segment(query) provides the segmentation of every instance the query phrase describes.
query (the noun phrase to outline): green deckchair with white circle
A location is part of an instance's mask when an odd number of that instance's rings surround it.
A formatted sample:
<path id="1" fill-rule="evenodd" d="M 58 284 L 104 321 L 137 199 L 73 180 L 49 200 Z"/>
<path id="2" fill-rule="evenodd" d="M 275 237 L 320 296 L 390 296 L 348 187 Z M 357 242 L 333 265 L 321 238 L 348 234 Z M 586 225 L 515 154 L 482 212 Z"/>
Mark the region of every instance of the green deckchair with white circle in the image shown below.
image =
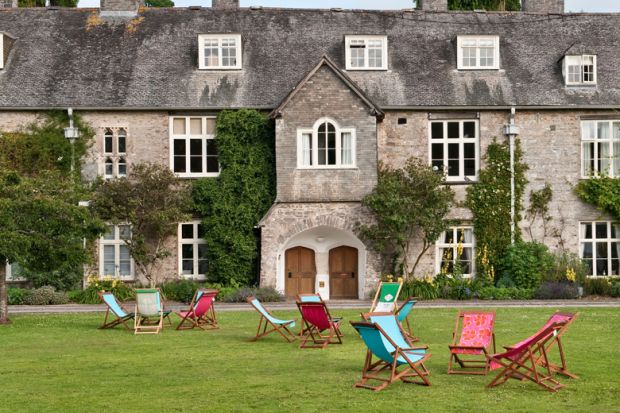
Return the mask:
<path id="1" fill-rule="evenodd" d="M 369 312 L 393 312 L 396 310 L 398 297 L 403 284 L 402 282 L 380 282 L 372 304 Z"/>

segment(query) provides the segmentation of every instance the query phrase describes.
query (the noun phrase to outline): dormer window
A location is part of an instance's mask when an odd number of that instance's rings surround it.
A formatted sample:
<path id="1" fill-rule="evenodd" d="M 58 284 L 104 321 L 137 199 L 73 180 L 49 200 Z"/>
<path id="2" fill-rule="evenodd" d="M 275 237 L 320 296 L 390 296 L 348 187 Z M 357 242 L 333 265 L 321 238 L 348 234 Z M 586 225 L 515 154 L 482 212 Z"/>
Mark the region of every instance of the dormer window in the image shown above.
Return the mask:
<path id="1" fill-rule="evenodd" d="M 387 36 L 381 36 L 349 35 L 345 37 L 346 58 L 346 70 L 387 70 Z"/>
<path id="2" fill-rule="evenodd" d="M 500 57 L 499 50 L 499 36 L 458 36 L 457 41 L 457 68 L 460 70 L 484 70 L 499 69 L 499 61 Z"/>
<path id="3" fill-rule="evenodd" d="M 199 69 L 218 69 L 222 70 L 235 69 L 242 69 L 241 52 L 241 35 L 237 34 L 203 34 L 198 36 L 199 48 Z"/>
<path id="4" fill-rule="evenodd" d="M 581 85 L 596 84 L 596 55 L 567 55 L 564 59 L 563 71 L 566 85 Z"/>

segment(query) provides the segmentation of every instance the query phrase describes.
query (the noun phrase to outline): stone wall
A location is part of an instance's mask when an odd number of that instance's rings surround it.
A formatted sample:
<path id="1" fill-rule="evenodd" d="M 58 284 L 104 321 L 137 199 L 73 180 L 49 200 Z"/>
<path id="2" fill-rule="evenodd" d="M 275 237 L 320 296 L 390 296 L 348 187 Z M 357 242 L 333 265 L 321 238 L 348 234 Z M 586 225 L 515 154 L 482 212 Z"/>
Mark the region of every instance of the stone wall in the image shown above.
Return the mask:
<path id="1" fill-rule="evenodd" d="M 369 108 L 327 66 L 323 66 L 298 92 L 284 109 L 281 116 L 276 122 L 277 201 L 282 202 L 304 202 L 359 201 L 375 187 L 377 176 L 377 163 L 376 118 L 369 113 Z M 327 117 L 337 122 L 341 128 L 355 128 L 356 138 L 356 168 L 346 169 L 297 169 L 297 131 L 301 128 L 312 128 L 317 120 Z"/>

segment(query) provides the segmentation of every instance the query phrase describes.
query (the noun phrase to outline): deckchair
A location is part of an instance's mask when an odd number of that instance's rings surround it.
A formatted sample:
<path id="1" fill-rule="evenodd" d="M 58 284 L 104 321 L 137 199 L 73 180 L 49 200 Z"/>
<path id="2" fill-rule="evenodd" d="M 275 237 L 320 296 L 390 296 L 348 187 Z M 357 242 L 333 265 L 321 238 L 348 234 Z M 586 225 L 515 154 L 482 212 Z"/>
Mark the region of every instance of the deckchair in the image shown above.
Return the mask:
<path id="1" fill-rule="evenodd" d="M 312 302 L 316 303 L 319 302 L 324 302 L 320 294 L 317 293 L 313 294 L 301 294 L 297 295 L 297 303 Z M 300 330 L 298 336 L 302 337 L 307 331 L 303 322 L 302 321 Z M 338 322 L 342 320 L 342 317 L 331 317 L 334 321 Z M 342 334 L 341 332 L 341 336 L 345 336 Z"/>
<path id="2" fill-rule="evenodd" d="M 561 341 L 561 337 L 578 316 L 580 313 L 555 312 L 548 320 L 542 328 L 535 334 L 537 334 L 547 328 L 551 325 L 558 322 L 563 323 L 562 327 L 547 345 L 544 351 L 548 354 L 551 348 L 555 345 L 557 345 L 560 358 L 560 365 L 554 364 L 546 358 L 540 352 L 537 356 L 537 362 L 544 367 L 548 367 L 544 364 L 547 363 L 552 372 L 571 378 L 576 379 L 579 377 L 568 371 L 563 346 Z M 504 346 L 505 350 L 509 350 L 519 346 L 531 338 L 532 337 L 510 346 Z"/>
<path id="3" fill-rule="evenodd" d="M 195 293 L 190 303 L 189 308 L 185 311 L 174 312 L 181 318 L 181 320 L 176 329 L 179 330 L 187 330 L 197 327 L 203 330 L 218 328 L 214 306 L 215 298 L 220 291 L 216 289 L 198 289 Z"/>
<path id="4" fill-rule="evenodd" d="M 342 335 L 340 331 L 340 323 L 341 319 L 332 318 L 325 303 L 322 300 L 318 302 L 297 302 L 298 308 L 301 314 L 303 326 L 302 330 L 305 332 L 301 339 L 300 348 L 324 348 L 331 344 L 342 344 Z M 310 340 L 313 344 L 307 344 Z M 328 334 L 323 334 L 326 330 Z"/>
<path id="5" fill-rule="evenodd" d="M 491 343 L 493 346 L 493 353 L 496 353 L 494 329 L 495 311 L 481 311 L 474 310 L 470 311 L 459 311 L 457 318 L 452 343 L 449 347 L 450 351 L 450 356 L 448 370 L 448 374 L 480 374 L 484 375 L 488 373 L 489 367 L 487 356 L 491 353 Z M 457 363 L 461 369 L 455 369 L 452 363 Z"/>
<path id="6" fill-rule="evenodd" d="M 519 345 L 499 354 L 487 355 L 490 365 L 491 370 L 502 369 L 498 375 L 486 386 L 493 387 L 505 383 L 508 379 L 512 378 L 523 380 L 527 379 L 552 392 L 554 392 L 565 386 L 553 378 L 553 373 L 550 368 L 546 350 L 551 341 L 555 340 L 560 330 L 565 326 L 566 322 L 555 322 L 534 335 L 523 341 Z M 544 359 L 543 363 L 538 362 L 540 357 Z M 541 370 L 540 365 L 544 366 Z"/>
<path id="7" fill-rule="evenodd" d="M 413 307 L 417 302 L 417 297 L 410 297 L 404 301 L 402 305 L 396 310 L 397 319 L 403 328 L 403 330 L 412 342 L 419 341 L 419 339 L 413 335 L 413 331 L 409 321 L 409 315 Z"/>
<path id="8" fill-rule="evenodd" d="M 164 313 L 160 290 L 157 288 L 153 288 L 149 289 L 135 289 L 136 299 L 134 326 L 134 334 L 158 334 L 163 327 L 163 323 Z"/>
<path id="9" fill-rule="evenodd" d="M 252 338 L 252 341 L 256 341 L 270 333 L 274 332 L 278 332 L 283 338 L 289 342 L 293 342 L 296 338 L 295 334 L 288 328 L 295 328 L 295 320 L 282 320 L 275 317 L 266 309 L 262 305 L 259 300 L 252 296 L 247 299 L 247 301 L 261 316 L 255 337 Z M 270 324 L 272 328 L 268 330 Z"/>
<path id="10" fill-rule="evenodd" d="M 431 356 L 426 347 L 413 347 L 406 337 L 393 313 L 373 313 L 365 315 L 370 321 L 360 322 L 350 322 L 353 327 L 360 335 L 367 347 L 367 353 L 362 372 L 362 379 L 356 383 L 355 387 L 370 389 L 374 391 L 380 391 L 395 381 L 400 380 L 404 382 L 430 386 L 430 382 L 427 377 L 429 373 L 424 364 Z M 375 386 L 368 384 L 370 380 L 381 382 Z M 373 361 L 373 356 L 377 359 Z"/>
<path id="11" fill-rule="evenodd" d="M 380 282 L 380 283 L 374 298 L 369 312 L 394 312 L 396 309 L 398 297 L 403 284 L 402 282 Z"/>
<path id="12" fill-rule="evenodd" d="M 107 308 L 103 324 L 98 329 L 103 329 L 112 328 L 120 324 L 122 324 L 128 331 L 132 330 L 126 322 L 134 318 L 134 313 L 127 313 L 120 304 L 112 292 L 96 292 Z M 108 318 L 111 314 L 116 317 L 116 318 L 108 322 Z"/>

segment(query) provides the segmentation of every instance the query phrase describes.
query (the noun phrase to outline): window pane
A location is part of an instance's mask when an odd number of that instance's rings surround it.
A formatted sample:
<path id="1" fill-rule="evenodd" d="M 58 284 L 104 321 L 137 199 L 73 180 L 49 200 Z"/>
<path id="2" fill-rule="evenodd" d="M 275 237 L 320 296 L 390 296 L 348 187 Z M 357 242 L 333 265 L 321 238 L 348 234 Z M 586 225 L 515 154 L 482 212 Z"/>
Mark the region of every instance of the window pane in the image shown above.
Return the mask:
<path id="1" fill-rule="evenodd" d="M 182 247 L 182 258 L 185 259 L 193 259 L 194 249 L 192 244 L 183 244 Z"/>
<path id="2" fill-rule="evenodd" d="M 432 139 L 442 139 L 443 137 L 443 129 L 444 131 L 443 125 L 444 127 L 443 122 L 435 122 L 431 123 L 431 135 Z"/>
<path id="3" fill-rule="evenodd" d="M 118 153 L 121 154 L 126 153 L 126 134 L 125 130 L 121 129 L 119 132 L 118 139 Z"/>
<path id="4" fill-rule="evenodd" d="M 448 138 L 451 139 L 455 139 L 459 138 L 459 123 L 457 122 L 448 122 Z"/>
<path id="5" fill-rule="evenodd" d="M 206 123 L 207 121 L 207 134 L 210 135 L 214 135 L 215 133 L 215 129 L 216 119 L 214 118 L 207 118 Z"/>
<path id="6" fill-rule="evenodd" d="M 600 222 L 596 223 L 596 238 L 599 239 L 603 238 L 607 238 L 607 223 L 605 222 Z"/>
<path id="7" fill-rule="evenodd" d="M 302 146 L 301 151 L 302 149 L 302 154 L 301 165 L 306 166 L 312 166 L 312 134 L 306 134 L 302 134 L 302 140 L 301 144 Z"/>
<path id="8" fill-rule="evenodd" d="M 184 239 L 193 239 L 194 237 L 194 231 L 193 233 L 194 225 L 192 224 L 182 224 L 181 227 L 181 237 Z"/>
<path id="9" fill-rule="evenodd" d="M 124 158 L 120 158 L 118 162 L 118 175 L 119 177 L 123 177 L 127 175 L 127 166 L 126 162 Z"/>
<path id="10" fill-rule="evenodd" d="M 217 141 L 214 139 L 207 139 L 206 143 L 207 145 L 207 157 L 206 161 L 207 163 L 207 171 L 205 172 L 212 173 L 219 173 L 219 166 L 217 146 Z"/>
<path id="11" fill-rule="evenodd" d="M 202 149 L 203 139 L 190 139 L 190 172 L 195 173 L 199 173 L 203 171 L 202 162 L 203 162 Z"/>
<path id="12" fill-rule="evenodd" d="M 115 227 L 110 225 L 109 225 L 107 226 L 106 227 L 106 231 L 103 237 L 104 240 L 114 240 L 115 238 Z"/>
<path id="13" fill-rule="evenodd" d="M 113 175 L 113 162 L 112 160 L 108 158 L 105 162 L 105 176 L 108 177 L 112 177 Z"/>
<path id="14" fill-rule="evenodd" d="M 328 164 L 331 165 L 335 165 L 336 163 L 336 144 L 335 129 L 332 129 L 333 125 L 330 124 L 331 128 L 328 128 L 327 144 L 328 146 Z"/>
<path id="15" fill-rule="evenodd" d="M 113 153 L 113 135 L 111 131 L 110 130 L 106 130 L 104 137 L 104 144 L 105 148 L 104 149 L 105 153 Z"/>
<path id="16" fill-rule="evenodd" d="M 193 259 L 189 260 L 182 260 L 182 274 L 189 275 L 194 273 L 193 268 Z"/>
<path id="17" fill-rule="evenodd" d="M 228 38 L 226 39 L 222 39 L 222 66 L 231 67 L 236 66 L 236 39 L 232 38 Z"/>
<path id="18" fill-rule="evenodd" d="M 129 240 L 131 237 L 131 227 L 128 225 L 120 225 L 119 227 L 118 225 L 119 231 L 119 239 L 122 240 Z"/>
<path id="19" fill-rule="evenodd" d="M 341 133 L 341 163 L 344 165 L 353 165 L 352 158 L 352 137 L 351 133 Z"/>
<path id="20" fill-rule="evenodd" d="M 185 135 L 186 133 L 186 125 L 185 118 L 173 118 L 173 134 L 176 135 Z"/>
<path id="21" fill-rule="evenodd" d="M 317 137 L 318 145 L 318 165 L 326 165 L 326 154 L 327 140 L 325 128 L 325 124 L 319 126 L 318 133 L 318 139 Z"/>
<path id="22" fill-rule="evenodd" d="M 202 133 L 202 118 L 190 118 L 190 134 L 193 135 L 201 135 Z"/>
<path id="23" fill-rule="evenodd" d="M 464 122 L 463 125 L 463 137 L 466 138 L 475 138 L 475 122 Z"/>
<path id="24" fill-rule="evenodd" d="M 582 239 L 592 239 L 592 224 L 590 223 L 582 223 L 581 226 L 581 235 Z"/>

